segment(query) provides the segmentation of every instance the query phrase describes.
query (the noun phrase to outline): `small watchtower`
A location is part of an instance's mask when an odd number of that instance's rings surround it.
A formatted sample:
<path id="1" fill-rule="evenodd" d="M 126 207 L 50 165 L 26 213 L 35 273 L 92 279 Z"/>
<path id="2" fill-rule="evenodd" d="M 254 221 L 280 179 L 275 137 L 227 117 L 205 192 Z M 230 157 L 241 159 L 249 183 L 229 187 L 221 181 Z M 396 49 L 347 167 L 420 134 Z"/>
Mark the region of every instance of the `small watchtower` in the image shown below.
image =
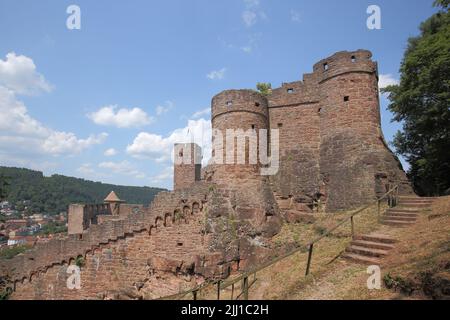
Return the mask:
<path id="1" fill-rule="evenodd" d="M 194 143 L 178 143 L 174 145 L 174 190 L 186 188 L 196 181 L 199 181 L 201 178 L 201 172 L 202 150 L 198 144 Z"/>
<path id="2" fill-rule="evenodd" d="M 119 215 L 120 213 L 120 204 L 126 202 L 122 200 L 121 200 L 114 191 L 111 191 L 105 199 L 104 198 L 104 203 L 109 204 L 110 206 L 112 215 Z"/>

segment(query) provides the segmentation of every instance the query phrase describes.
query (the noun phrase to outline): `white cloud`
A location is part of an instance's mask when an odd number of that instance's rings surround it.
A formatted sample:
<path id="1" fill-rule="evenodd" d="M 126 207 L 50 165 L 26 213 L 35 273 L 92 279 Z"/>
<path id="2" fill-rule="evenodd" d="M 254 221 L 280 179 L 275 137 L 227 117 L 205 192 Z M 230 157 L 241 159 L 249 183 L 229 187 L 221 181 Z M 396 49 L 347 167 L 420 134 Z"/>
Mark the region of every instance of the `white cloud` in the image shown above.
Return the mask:
<path id="1" fill-rule="evenodd" d="M 169 185 L 172 182 L 173 178 L 173 167 L 171 166 L 166 166 L 160 173 L 154 176 L 150 177 L 150 183 L 153 184 L 160 184 L 165 183 Z"/>
<path id="2" fill-rule="evenodd" d="M 16 94 L 23 95 L 34 95 L 43 92 L 49 92 L 53 89 L 52 85 L 47 82 L 43 75 L 42 75 L 36 71 L 36 66 L 31 58 L 21 55 L 17 55 L 13 52 L 7 54 L 5 60 L 0 59 L 0 86 L 4 86 L 12 91 Z"/>
<path id="3" fill-rule="evenodd" d="M 117 174 L 121 174 L 135 177 L 136 178 L 141 179 L 145 178 L 145 174 L 136 169 L 131 163 L 125 160 L 121 162 L 102 162 L 98 164 L 99 169 L 100 168 L 105 169 L 110 172 Z"/>
<path id="4" fill-rule="evenodd" d="M 255 24 L 257 20 L 257 15 L 256 13 L 252 11 L 247 10 L 242 13 L 242 18 L 246 26 L 250 27 L 251 26 Z"/>
<path id="5" fill-rule="evenodd" d="M 104 155 L 109 157 L 112 156 L 116 155 L 117 153 L 117 152 L 114 148 L 110 148 L 106 150 L 105 149 Z"/>
<path id="6" fill-rule="evenodd" d="M 211 108 L 210 107 L 200 110 L 196 111 L 192 116 L 192 119 L 197 119 L 203 116 L 210 115 L 211 113 Z"/>
<path id="7" fill-rule="evenodd" d="M 13 159 L 31 159 L 37 155 L 71 155 L 78 154 L 90 146 L 102 143 L 107 137 L 107 133 L 102 133 L 98 135 L 92 135 L 85 139 L 78 139 L 74 133 L 53 130 L 45 126 L 30 116 L 26 107 L 23 102 L 17 99 L 13 91 L 3 86 L 0 86 L 0 147 L 2 159 L 8 158 Z"/>
<path id="8" fill-rule="evenodd" d="M 291 20 L 293 22 L 301 22 L 301 16 L 299 12 L 295 10 L 292 9 L 290 12 Z"/>
<path id="9" fill-rule="evenodd" d="M 169 110 L 173 108 L 174 105 L 172 101 L 167 101 L 166 100 L 165 105 L 158 105 L 156 108 L 156 113 L 158 116 L 168 112 Z"/>
<path id="10" fill-rule="evenodd" d="M 130 109 L 122 108 L 116 111 L 117 107 L 115 104 L 110 106 L 106 106 L 101 108 L 97 111 L 87 115 L 93 122 L 99 125 L 110 126 L 114 126 L 120 128 L 138 127 L 143 126 L 149 124 L 155 120 L 152 117 L 148 116 L 146 112 L 139 108 L 134 108 Z"/>
<path id="11" fill-rule="evenodd" d="M 98 135 L 91 135 L 86 139 L 78 139 L 73 133 L 61 132 L 54 131 L 45 141 L 43 145 L 45 152 L 56 155 L 71 154 L 79 154 L 83 150 L 90 146 L 100 144 L 104 142 L 108 135 L 107 133 L 102 133 Z"/>
<path id="12" fill-rule="evenodd" d="M 399 80 L 395 79 L 392 75 L 393 74 L 380 74 L 379 77 L 379 87 L 380 89 L 385 88 L 390 85 L 395 85 L 399 84 Z"/>
<path id="13" fill-rule="evenodd" d="M 252 52 L 257 48 L 259 40 L 260 39 L 262 34 L 260 33 L 255 33 L 250 35 L 249 34 L 247 44 L 241 47 L 241 50 L 246 53 L 250 53 Z"/>
<path id="14" fill-rule="evenodd" d="M 267 19 L 267 15 L 264 11 L 260 9 L 260 1 L 258 0 L 244 0 L 245 9 L 242 14 L 242 18 L 244 23 L 247 27 L 250 27 L 256 24 L 258 19 L 263 19 L 263 20 Z"/>
<path id="15" fill-rule="evenodd" d="M 96 171 L 93 169 L 91 164 L 89 163 L 84 163 L 86 164 L 82 164 L 77 170 L 77 172 L 78 172 L 85 176 L 91 176 L 96 174 Z"/>
<path id="16" fill-rule="evenodd" d="M 214 70 L 209 73 L 208 73 L 206 77 L 212 80 L 219 80 L 224 78 L 226 70 L 228 70 L 225 68 L 223 68 L 219 70 Z"/>
<path id="17" fill-rule="evenodd" d="M 173 156 L 173 147 L 175 143 L 185 143 L 194 142 L 198 144 L 202 147 L 204 156 L 203 163 L 207 163 L 211 154 L 211 137 L 212 133 L 210 121 L 202 118 L 197 120 L 188 120 L 187 126 L 183 128 L 179 128 L 173 131 L 168 136 L 164 137 L 160 135 L 146 132 L 139 133 L 131 144 L 127 146 L 127 153 L 138 158 L 149 158 L 159 162 L 169 161 Z"/>
<path id="18" fill-rule="evenodd" d="M 254 7 L 258 7 L 260 5 L 260 1 L 258 0 L 244 0 L 245 5 L 250 8 Z"/>

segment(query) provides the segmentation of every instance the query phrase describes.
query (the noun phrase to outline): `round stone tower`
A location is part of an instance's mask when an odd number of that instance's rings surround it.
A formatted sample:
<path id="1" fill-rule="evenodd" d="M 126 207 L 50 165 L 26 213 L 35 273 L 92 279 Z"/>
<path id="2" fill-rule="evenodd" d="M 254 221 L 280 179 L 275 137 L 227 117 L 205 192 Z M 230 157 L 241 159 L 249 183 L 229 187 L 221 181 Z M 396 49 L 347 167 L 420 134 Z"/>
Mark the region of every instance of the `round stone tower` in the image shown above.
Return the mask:
<path id="1" fill-rule="evenodd" d="M 221 205 L 211 209 L 210 214 L 214 216 L 228 215 L 235 221 L 239 221 L 237 229 L 242 230 L 238 237 L 241 241 L 249 241 L 245 245 L 241 243 L 239 252 L 241 261 L 250 261 L 256 258 L 254 249 L 244 249 L 253 247 L 251 239 L 259 236 L 270 237 L 279 232 L 281 222 L 276 202 L 270 186 L 268 177 L 261 174 L 262 165 L 259 159 L 259 149 L 260 129 L 269 129 L 268 102 L 265 96 L 253 90 L 226 90 L 213 97 L 212 101 L 213 157 L 211 167 L 213 173 L 210 181 L 218 186 L 218 191 L 222 196 Z"/>
<path id="2" fill-rule="evenodd" d="M 407 180 L 399 162 L 387 146 L 381 130 L 379 100 L 377 63 L 371 60 L 372 53 L 364 49 L 352 52 L 339 52 L 314 64 L 314 73 L 317 79 L 321 96 L 321 101 L 319 110 L 320 118 L 321 145 L 320 160 L 321 176 L 326 194 L 327 208 L 333 210 L 347 208 L 360 205 L 375 197 L 384 193 L 389 183 L 396 183 Z"/>
<path id="3" fill-rule="evenodd" d="M 212 102 L 212 117 L 213 141 L 213 156 L 216 161 L 216 169 L 214 175 L 216 182 L 230 184 L 241 183 L 240 180 L 254 179 L 259 180 L 263 178 L 260 173 L 259 148 L 260 129 L 269 129 L 268 102 L 266 97 L 255 91 L 251 90 L 226 90 L 213 97 Z"/>

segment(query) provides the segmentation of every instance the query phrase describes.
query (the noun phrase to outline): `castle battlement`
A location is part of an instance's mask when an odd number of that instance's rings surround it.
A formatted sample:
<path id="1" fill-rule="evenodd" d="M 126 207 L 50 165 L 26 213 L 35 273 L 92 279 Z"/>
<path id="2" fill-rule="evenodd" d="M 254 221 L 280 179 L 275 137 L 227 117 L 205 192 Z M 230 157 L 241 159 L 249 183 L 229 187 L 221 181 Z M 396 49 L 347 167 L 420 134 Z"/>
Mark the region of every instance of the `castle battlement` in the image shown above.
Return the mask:
<path id="1" fill-rule="evenodd" d="M 276 129 L 279 137 L 279 168 L 274 175 L 266 176 L 260 174 L 261 163 L 214 163 L 201 170 L 201 148 L 194 143 L 175 144 L 174 149 L 174 191 L 159 193 L 148 208 L 123 203 L 113 192 L 99 205 L 71 205 L 69 215 L 69 236 L 65 239 L 54 239 L 12 259 L 0 261 L 0 272 L 13 283 L 13 299 L 87 299 L 104 298 L 109 291 L 133 292 L 139 296 L 156 298 L 194 287 L 206 279 L 225 277 L 234 269 L 245 269 L 260 263 L 271 253 L 270 239 L 279 232 L 283 222 L 289 221 L 286 206 L 302 212 L 317 211 L 316 203 L 321 203 L 321 209 L 328 212 L 351 209 L 368 203 L 384 193 L 389 184 L 400 184 L 400 193 L 407 194 L 412 190 L 398 160 L 384 142 L 380 121 L 377 62 L 371 60 L 372 54 L 366 50 L 338 52 L 314 64 L 312 73 L 305 74 L 302 81 L 284 83 L 266 96 L 254 90 L 226 90 L 214 96 L 211 101 L 212 129 L 225 133 L 228 128 L 252 133 L 261 129 Z M 68 265 L 80 264 L 82 286 L 77 291 L 67 287 Z M 218 136 L 213 141 L 213 154 L 230 150 L 216 149 Z M 250 147 L 244 146 L 246 158 Z"/>

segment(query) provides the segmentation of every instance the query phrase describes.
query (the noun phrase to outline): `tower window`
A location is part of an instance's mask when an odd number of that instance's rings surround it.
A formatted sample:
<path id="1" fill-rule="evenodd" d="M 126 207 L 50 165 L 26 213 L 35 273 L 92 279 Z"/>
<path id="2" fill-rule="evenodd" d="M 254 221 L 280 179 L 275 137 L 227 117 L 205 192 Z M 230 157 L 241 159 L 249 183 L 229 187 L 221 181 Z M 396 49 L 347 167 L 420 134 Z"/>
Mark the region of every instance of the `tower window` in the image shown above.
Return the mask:
<path id="1" fill-rule="evenodd" d="M 288 88 L 287 91 L 287 93 L 292 94 L 294 91 L 294 89 L 292 88 Z"/>
<path id="2" fill-rule="evenodd" d="M 352 56 L 351 59 L 352 62 L 356 62 L 356 57 L 354 56 Z"/>
<path id="3" fill-rule="evenodd" d="M 344 96 L 344 102 L 348 102 L 349 100 L 349 96 Z"/>
<path id="4" fill-rule="evenodd" d="M 231 101 L 227 101 L 226 104 L 228 107 L 231 107 L 233 104 L 234 103 L 230 100 Z"/>
<path id="5" fill-rule="evenodd" d="M 278 123 L 278 128 L 280 128 L 284 125 L 282 123 Z"/>
<path id="6" fill-rule="evenodd" d="M 319 115 L 321 113 L 322 109 L 323 108 L 319 108 L 318 111 Z"/>
<path id="7" fill-rule="evenodd" d="M 255 125 L 253 123 L 251 126 L 252 129 L 255 129 Z"/>
<path id="8" fill-rule="evenodd" d="M 323 65 L 324 71 L 326 71 L 330 68 L 329 67 L 328 63 L 324 63 Z"/>
<path id="9" fill-rule="evenodd" d="M 258 107 L 260 106 L 260 103 L 259 102 L 255 102 L 255 106 Z"/>
<path id="10" fill-rule="evenodd" d="M 183 157 L 183 151 L 180 151 L 179 153 L 179 157 Z"/>

